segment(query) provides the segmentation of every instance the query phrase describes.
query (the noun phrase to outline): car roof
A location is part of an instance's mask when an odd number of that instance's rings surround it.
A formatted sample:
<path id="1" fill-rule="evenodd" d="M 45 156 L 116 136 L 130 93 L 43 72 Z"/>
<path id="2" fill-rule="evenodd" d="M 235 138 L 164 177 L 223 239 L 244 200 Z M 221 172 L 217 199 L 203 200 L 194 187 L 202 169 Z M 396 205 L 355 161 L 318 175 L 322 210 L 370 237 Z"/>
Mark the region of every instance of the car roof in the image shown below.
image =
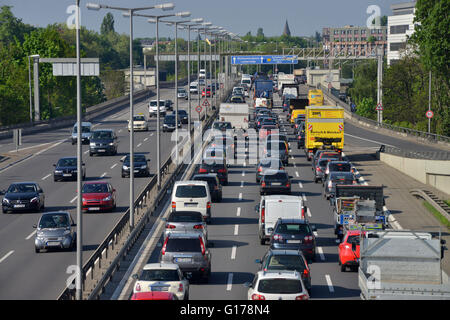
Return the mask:
<path id="1" fill-rule="evenodd" d="M 286 200 L 294 200 L 298 201 L 302 200 L 301 197 L 292 195 L 269 195 L 265 196 L 262 196 L 262 199 L 263 197 L 265 201 L 269 201 Z"/>
<path id="2" fill-rule="evenodd" d="M 105 181 L 90 181 L 88 182 L 83 183 L 85 184 L 109 184 L 109 182 Z"/>
<path id="3" fill-rule="evenodd" d="M 200 233 L 190 233 L 186 232 L 188 233 L 171 233 L 166 236 L 170 238 L 183 239 L 194 239 L 201 237 L 199 234 Z"/>
<path id="4" fill-rule="evenodd" d="M 347 172 L 343 171 L 345 172 L 337 171 L 334 171 L 330 172 L 330 177 L 332 176 L 334 177 L 338 175 L 342 175 L 346 176 L 354 178 L 352 177 L 354 177 L 352 172 Z"/>
<path id="5" fill-rule="evenodd" d="M 100 132 L 105 131 L 110 132 L 114 132 L 114 130 L 112 129 L 97 129 L 92 132 Z"/>
<path id="6" fill-rule="evenodd" d="M 44 212 L 40 215 L 42 216 L 44 215 L 59 214 L 65 214 L 70 216 L 70 213 L 65 211 L 54 211 L 50 212 Z"/>
<path id="7" fill-rule="evenodd" d="M 37 183 L 32 181 L 23 181 L 19 182 L 15 182 L 10 184 L 33 184 L 37 185 Z"/>
<path id="8" fill-rule="evenodd" d="M 303 256 L 303 254 L 301 250 L 287 250 L 273 249 L 269 249 L 268 252 L 269 254 L 274 255 L 298 255 Z"/>
<path id="9" fill-rule="evenodd" d="M 167 263 L 161 262 L 159 263 L 150 263 L 146 264 L 143 268 L 143 270 L 152 270 L 159 269 L 168 270 L 166 269 L 173 270 L 177 270 L 179 269 L 179 265 L 174 263 Z"/>
<path id="10" fill-rule="evenodd" d="M 92 126 L 92 123 L 90 122 L 82 122 L 82 126 Z M 77 126 L 77 122 L 76 124 L 75 122 L 74 127 Z"/>
<path id="11" fill-rule="evenodd" d="M 257 272 L 259 280 L 264 279 L 282 278 L 286 278 L 290 279 L 301 280 L 301 276 L 299 272 L 297 271 L 279 270 L 281 271 L 275 270 L 271 270 L 263 271 L 263 270 Z"/>
<path id="12" fill-rule="evenodd" d="M 205 181 L 191 180 L 187 180 L 185 181 L 176 181 L 174 185 L 174 187 L 178 186 L 187 185 L 199 185 L 208 186 L 207 182 Z"/>
<path id="13" fill-rule="evenodd" d="M 217 178 L 217 173 L 211 173 L 207 174 L 196 174 L 192 177 L 195 178 L 195 177 L 202 178 Z"/>
<path id="14" fill-rule="evenodd" d="M 304 224 L 308 224 L 308 221 L 304 219 L 296 218 L 280 218 L 278 219 L 282 222 L 280 223 L 291 223 Z"/>

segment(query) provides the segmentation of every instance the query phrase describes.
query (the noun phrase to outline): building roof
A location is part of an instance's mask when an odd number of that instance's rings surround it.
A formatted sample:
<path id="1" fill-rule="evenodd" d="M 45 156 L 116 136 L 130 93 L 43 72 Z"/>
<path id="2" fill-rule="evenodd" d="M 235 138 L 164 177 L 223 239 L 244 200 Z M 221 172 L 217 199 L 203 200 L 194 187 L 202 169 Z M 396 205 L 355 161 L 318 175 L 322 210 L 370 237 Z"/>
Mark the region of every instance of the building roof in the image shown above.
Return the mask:
<path id="1" fill-rule="evenodd" d="M 283 30 L 283 35 L 291 36 L 291 33 L 289 27 L 287 19 Z"/>

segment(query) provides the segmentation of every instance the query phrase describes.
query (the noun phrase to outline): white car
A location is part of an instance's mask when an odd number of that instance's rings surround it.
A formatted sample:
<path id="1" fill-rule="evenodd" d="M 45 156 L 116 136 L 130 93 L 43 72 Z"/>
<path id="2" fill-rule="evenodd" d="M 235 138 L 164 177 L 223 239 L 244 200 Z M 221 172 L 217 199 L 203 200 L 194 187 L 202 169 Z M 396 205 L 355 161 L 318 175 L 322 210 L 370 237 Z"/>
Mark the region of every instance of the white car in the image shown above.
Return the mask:
<path id="1" fill-rule="evenodd" d="M 252 283 L 246 282 L 244 286 L 248 287 L 248 300 L 309 300 L 309 295 L 303 282 L 301 275 L 298 271 L 293 271 L 282 270 L 278 271 L 261 271 L 257 272 Z"/>
<path id="2" fill-rule="evenodd" d="M 131 277 L 137 280 L 134 286 L 133 293 L 146 292 L 170 292 L 177 296 L 178 300 L 189 300 L 189 281 L 184 276 L 178 264 L 170 263 L 151 263 L 145 265 L 142 271 L 141 275 L 136 274 Z"/>
<path id="3" fill-rule="evenodd" d="M 201 213 L 204 220 L 209 224 L 211 217 L 211 197 L 209 189 L 208 183 L 204 181 L 191 181 L 179 181 L 175 182 L 172 193 L 172 197 L 171 201 L 172 205 L 172 211 L 196 211 Z"/>
<path id="4" fill-rule="evenodd" d="M 148 124 L 147 120 L 143 114 L 140 114 L 133 116 L 133 125 L 134 131 L 148 131 Z M 128 119 L 128 131 L 132 130 L 131 129 L 130 121 Z"/>
<path id="5" fill-rule="evenodd" d="M 151 100 L 149 103 L 149 115 L 151 118 L 154 114 L 156 117 L 157 113 L 157 107 L 158 103 L 157 100 Z M 160 115 L 164 115 L 163 116 L 167 113 L 166 112 L 165 100 L 160 100 L 159 103 L 159 109 Z"/>
<path id="6" fill-rule="evenodd" d="M 198 94 L 199 92 L 199 83 L 197 82 L 191 82 L 189 88 L 190 95 L 191 94 Z"/>
<path id="7" fill-rule="evenodd" d="M 206 77 L 206 70 L 204 69 L 200 69 L 199 72 L 199 78 L 202 79 L 202 78 L 205 79 Z"/>

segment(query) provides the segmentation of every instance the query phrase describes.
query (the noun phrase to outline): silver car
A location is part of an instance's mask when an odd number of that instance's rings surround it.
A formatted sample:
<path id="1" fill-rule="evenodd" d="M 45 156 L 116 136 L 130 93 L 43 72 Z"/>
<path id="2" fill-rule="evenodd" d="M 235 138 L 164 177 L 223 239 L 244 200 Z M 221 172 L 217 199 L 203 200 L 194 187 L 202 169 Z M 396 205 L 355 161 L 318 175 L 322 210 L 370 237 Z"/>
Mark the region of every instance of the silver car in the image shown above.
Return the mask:
<path id="1" fill-rule="evenodd" d="M 186 90 L 183 88 L 179 88 L 177 94 L 177 96 L 179 99 L 183 99 L 188 100 L 188 96 Z"/>
<path id="2" fill-rule="evenodd" d="M 170 213 L 168 218 L 163 220 L 167 221 L 166 222 L 164 235 L 165 239 L 169 234 L 195 233 L 200 234 L 207 242 L 208 238 L 207 227 L 206 223 L 203 220 L 201 212 L 189 211 L 174 211 Z"/>
<path id="3" fill-rule="evenodd" d="M 37 229 L 35 240 L 35 252 L 38 253 L 43 249 L 66 249 L 73 250 L 76 246 L 76 233 L 74 229 L 76 225 L 68 212 L 47 212 L 42 214 L 37 225 L 32 226 Z"/>
<path id="4" fill-rule="evenodd" d="M 92 124 L 89 122 L 82 122 L 81 125 L 81 135 L 82 143 L 87 144 L 90 142 L 91 133 L 92 129 Z M 71 141 L 72 145 L 73 145 L 77 143 L 77 123 L 75 123 L 71 132 Z"/>
<path id="5" fill-rule="evenodd" d="M 159 261 L 165 263 L 175 263 L 179 265 L 182 272 L 187 276 L 196 276 L 202 279 L 206 282 L 208 282 L 211 274 L 211 254 L 206 245 L 206 239 L 197 233 L 188 233 L 178 234 L 169 234 L 165 240 L 160 255 Z"/>

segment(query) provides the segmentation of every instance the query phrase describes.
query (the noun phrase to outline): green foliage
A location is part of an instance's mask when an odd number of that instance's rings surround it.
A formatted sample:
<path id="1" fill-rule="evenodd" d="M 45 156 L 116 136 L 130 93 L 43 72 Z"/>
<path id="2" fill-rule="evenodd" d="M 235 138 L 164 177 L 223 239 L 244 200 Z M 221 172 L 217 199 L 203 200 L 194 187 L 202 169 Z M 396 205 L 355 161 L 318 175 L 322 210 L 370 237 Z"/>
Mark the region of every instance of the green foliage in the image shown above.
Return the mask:
<path id="1" fill-rule="evenodd" d="M 376 105 L 376 101 L 375 101 L 371 98 L 367 98 L 363 97 L 360 101 L 356 103 L 357 107 L 356 109 L 356 113 L 361 116 L 374 120 L 376 120 L 377 113 L 375 109 Z"/>
<path id="2" fill-rule="evenodd" d="M 101 35 L 103 35 L 107 34 L 111 32 L 115 32 L 114 27 L 114 18 L 112 14 L 108 12 L 105 16 L 102 22 L 101 27 Z"/>
<path id="3" fill-rule="evenodd" d="M 351 95 L 353 101 L 357 104 L 362 101 L 363 98 L 368 98 L 373 101 L 377 101 L 377 62 L 373 60 L 368 60 L 358 65 L 355 69 L 355 73 L 354 80 L 352 86 L 349 90 L 349 94 Z"/>

